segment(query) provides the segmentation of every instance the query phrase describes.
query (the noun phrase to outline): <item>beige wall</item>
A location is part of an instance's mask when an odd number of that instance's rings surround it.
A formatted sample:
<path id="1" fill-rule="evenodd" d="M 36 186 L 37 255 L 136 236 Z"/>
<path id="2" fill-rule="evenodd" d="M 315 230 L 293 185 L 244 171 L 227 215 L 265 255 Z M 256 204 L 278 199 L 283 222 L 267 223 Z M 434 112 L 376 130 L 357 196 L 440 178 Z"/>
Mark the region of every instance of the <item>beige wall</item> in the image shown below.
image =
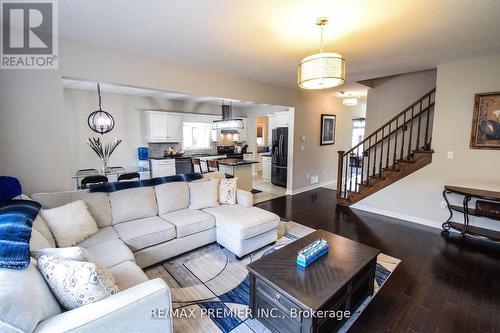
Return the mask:
<path id="1" fill-rule="evenodd" d="M 439 65 L 437 69 L 437 86 L 435 114 L 433 132 L 433 147 L 435 151 L 432 163 L 424 168 L 360 202 L 354 206 L 430 225 L 438 226 L 448 218 L 448 211 L 440 207 L 442 199 L 441 194 L 445 184 L 473 187 L 500 191 L 500 150 L 473 150 L 469 148 L 474 94 L 479 92 L 500 91 L 500 55 L 489 57 L 481 58 Z M 471 223 L 486 224 L 493 228 L 500 229 L 498 223 L 475 219 Z M 447 151 L 454 151 L 454 159 L 447 159 Z M 459 198 L 454 196 L 454 201 L 458 202 Z"/>
<path id="2" fill-rule="evenodd" d="M 318 174 L 320 184 L 336 182 L 337 170 L 337 150 L 346 150 L 350 147 L 352 128 L 352 118 L 361 117 L 365 115 L 365 107 L 362 103 L 355 106 L 344 106 L 341 99 L 333 97 L 331 91 L 319 91 L 297 90 L 295 106 L 294 150 L 293 180 L 293 189 L 295 193 L 311 186 L 310 177 Z M 321 114 L 336 114 L 335 145 L 320 146 L 320 126 Z M 300 140 L 305 135 L 305 141 Z"/>
<path id="3" fill-rule="evenodd" d="M 368 90 L 366 112 L 366 134 L 372 133 L 405 108 L 424 95 L 436 86 L 436 70 L 431 70 L 416 72 L 383 78 L 373 80 L 374 86 Z"/>

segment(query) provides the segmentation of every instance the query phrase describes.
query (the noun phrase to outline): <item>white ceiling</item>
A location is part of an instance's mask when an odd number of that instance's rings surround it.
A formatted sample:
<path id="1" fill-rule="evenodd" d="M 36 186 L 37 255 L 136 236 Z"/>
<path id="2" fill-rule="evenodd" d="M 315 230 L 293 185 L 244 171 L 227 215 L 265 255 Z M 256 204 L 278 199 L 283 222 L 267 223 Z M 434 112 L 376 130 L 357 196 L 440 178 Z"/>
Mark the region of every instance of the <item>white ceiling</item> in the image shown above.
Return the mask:
<path id="1" fill-rule="evenodd" d="M 60 32 L 64 36 L 97 44 L 154 56 L 177 62 L 199 66 L 239 76 L 291 87 L 296 86 L 296 67 L 302 58 L 319 50 L 319 31 L 314 22 L 318 16 L 327 16 L 331 19 L 325 30 L 325 51 L 341 53 L 347 61 L 347 78 L 349 82 L 431 68 L 440 63 L 473 56 L 500 53 L 500 0 L 291 0 L 159 0 L 72 0 L 59 2 Z"/>

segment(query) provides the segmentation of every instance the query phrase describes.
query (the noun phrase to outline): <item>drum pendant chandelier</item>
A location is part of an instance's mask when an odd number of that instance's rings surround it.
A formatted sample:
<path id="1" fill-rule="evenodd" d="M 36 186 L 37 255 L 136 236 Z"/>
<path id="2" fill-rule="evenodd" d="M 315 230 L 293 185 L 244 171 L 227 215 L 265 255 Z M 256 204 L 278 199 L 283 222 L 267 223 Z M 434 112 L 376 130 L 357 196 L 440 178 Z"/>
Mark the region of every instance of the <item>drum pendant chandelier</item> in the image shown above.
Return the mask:
<path id="1" fill-rule="evenodd" d="M 321 32 L 320 49 L 320 53 L 314 54 L 303 59 L 298 66 L 298 84 L 300 88 L 307 89 L 324 89 L 338 86 L 344 83 L 345 79 L 345 61 L 340 54 L 334 53 L 323 53 L 323 33 L 324 27 L 328 22 L 328 18 L 324 17 L 321 17 L 316 20 L 316 25 L 320 26 Z"/>
<path id="2" fill-rule="evenodd" d="M 88 117 L 88 126 L 95 132 L 102 134 L 109 133 L 114 127 L 115 123 L 114 119 L 111 114 L 101 109 L 101 97 L 100 86 L 98 82 L 97 86 L 99 110 L 92 112 Z"/>

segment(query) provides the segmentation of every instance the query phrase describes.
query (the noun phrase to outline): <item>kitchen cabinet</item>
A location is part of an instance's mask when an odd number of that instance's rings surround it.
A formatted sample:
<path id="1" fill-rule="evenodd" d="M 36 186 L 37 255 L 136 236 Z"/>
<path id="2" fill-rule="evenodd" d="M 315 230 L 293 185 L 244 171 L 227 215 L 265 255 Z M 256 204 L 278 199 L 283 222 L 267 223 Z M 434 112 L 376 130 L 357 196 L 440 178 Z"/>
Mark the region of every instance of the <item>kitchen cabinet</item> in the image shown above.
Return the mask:
<path id="1" fill-rule="evenodd" d="M 271 168 L 272 160 L 271 156 L 262 156 L 262 176 L 265 181 L 271 181 Z"/>
<path id="2" fill-rule="evenodd" d="M 289 112 L 280 112 L 269 115 L 268 118 L 269 125 L 268 128 L 268 144 L 271 145 L 272 143 L 272 130 L 279 127 L 288 127 L 289 125 Z"/>
<path id="3" fill-rule="evenodd" d="M 148 142 L 182 142 L 182 133 L 183 121 L 181 116 L 171 115 L 167 112 L 147 111 L 145 114 L 146 122 L 146 138 Z"/>
<path id="4" fill-rule="evenodd" d="M 176 170 L 175 159 L 166 159 L 162 160 L 150 160 L 151 164 L 151 176 L 154 177 L 164 177 L 174 175 L 176 174 Z"/>

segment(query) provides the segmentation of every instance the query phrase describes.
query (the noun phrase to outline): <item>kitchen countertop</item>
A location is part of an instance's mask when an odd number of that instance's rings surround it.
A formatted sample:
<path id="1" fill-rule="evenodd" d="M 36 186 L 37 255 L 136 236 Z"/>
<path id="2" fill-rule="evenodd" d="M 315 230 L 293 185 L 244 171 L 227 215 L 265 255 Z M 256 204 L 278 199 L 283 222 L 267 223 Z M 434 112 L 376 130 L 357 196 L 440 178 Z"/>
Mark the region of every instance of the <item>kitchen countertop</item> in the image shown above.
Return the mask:
<path id="1" fill-rule="evenodd" d="M 248 165 L 258 163 L 257 161 L 250 160 L 232 159 L 224 159 L 217 161 L 222 165 L 233 166 Z"/>
<path id="2" fill-rule="evenodd" d="M 149 157 L 149 159 L 160 160 L 170 159 L 185 158 L 198 158 L 202 159 L 206 157 L 215 157 L 217 156 L 221 158 L 225 158 L 226 156 L 227 155 L 209 154 L 197 154 L 193 155 L 185 154 L 186 155 L 179 156 L 169 157 L 171 156 L 161 157 Z"/>

